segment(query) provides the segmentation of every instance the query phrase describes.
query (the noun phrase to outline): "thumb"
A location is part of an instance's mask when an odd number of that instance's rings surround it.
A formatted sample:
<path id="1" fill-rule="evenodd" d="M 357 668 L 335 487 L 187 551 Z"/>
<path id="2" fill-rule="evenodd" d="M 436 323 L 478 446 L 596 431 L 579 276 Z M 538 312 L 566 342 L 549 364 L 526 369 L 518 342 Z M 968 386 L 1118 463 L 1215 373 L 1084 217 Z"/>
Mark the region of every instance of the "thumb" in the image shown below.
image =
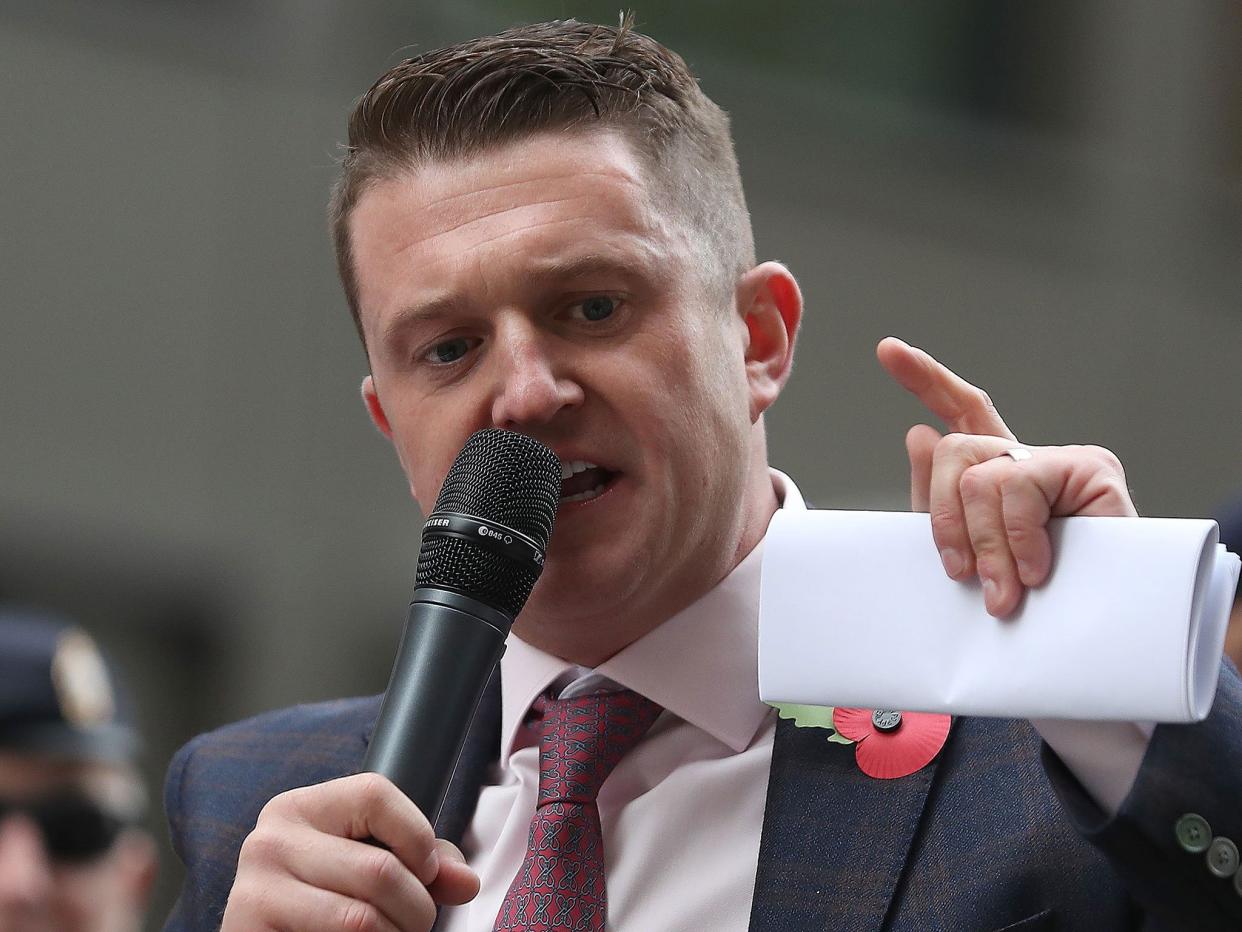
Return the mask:
<path id="1" fill-rule="evenodd" d="M 434 901 L 442 905 L 459 905 L 470 901 L 476 896 L 480 888 L 480 881 L 477 874 L 469 867 L 462 852 L 450 842 L 440 839 L 436 842 L 440 860 L 439 871 L 435 879 L 427 888 Z"/>
<path id="2" fill-rule="evenodd" d="M 906 435 L 906 446 L 911 468 L 911 509 L 915 512 L 928 512 L 930 505 L 930 487 L 935 447 L 942 438 L 941 434 L 934 428 L 925 424 L 919 424 L 911 428 Z"/>

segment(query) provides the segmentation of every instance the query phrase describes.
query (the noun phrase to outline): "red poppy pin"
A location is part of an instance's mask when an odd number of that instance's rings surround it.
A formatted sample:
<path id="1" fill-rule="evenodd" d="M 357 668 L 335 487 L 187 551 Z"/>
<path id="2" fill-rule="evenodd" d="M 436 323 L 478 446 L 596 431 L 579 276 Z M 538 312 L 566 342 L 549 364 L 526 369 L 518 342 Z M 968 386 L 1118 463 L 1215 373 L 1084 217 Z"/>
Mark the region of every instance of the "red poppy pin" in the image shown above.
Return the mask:
<path id="1" fill-rule="evenodd" d="M 860 769 L 872 778 L 887 779 L 903 777 L 919 770 L 935 758 L 945 743 L 951 722 L 950 715 L 855 708 L 774 704 L 781 718 L 792 719 L 796 727 L 815 727 L 831 730 L 827 740 L 835 743 L 854 744 L 856 760 Z"/>

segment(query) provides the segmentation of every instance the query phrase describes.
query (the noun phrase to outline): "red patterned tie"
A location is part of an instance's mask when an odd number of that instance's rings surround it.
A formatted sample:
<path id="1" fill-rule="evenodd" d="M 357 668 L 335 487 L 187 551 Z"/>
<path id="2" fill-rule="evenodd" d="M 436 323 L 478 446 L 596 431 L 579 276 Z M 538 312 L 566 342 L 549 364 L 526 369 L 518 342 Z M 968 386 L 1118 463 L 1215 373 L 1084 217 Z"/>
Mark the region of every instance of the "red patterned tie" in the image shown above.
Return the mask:
<path id="1" fill-rule="evenodd" d="M 603 932 L 607 908 L 601 828 L 596 800 L 600 787 L 622 757 L 640 740 L 657 717 L 662 708 L 637 693 L 625 690 L 560 700 L 539 698 L 532 708 L 541 719 L 540 783 L 536 810 L 531 824 L 526 857 L 504 900 L 494 927 L 496 932 Z"/>

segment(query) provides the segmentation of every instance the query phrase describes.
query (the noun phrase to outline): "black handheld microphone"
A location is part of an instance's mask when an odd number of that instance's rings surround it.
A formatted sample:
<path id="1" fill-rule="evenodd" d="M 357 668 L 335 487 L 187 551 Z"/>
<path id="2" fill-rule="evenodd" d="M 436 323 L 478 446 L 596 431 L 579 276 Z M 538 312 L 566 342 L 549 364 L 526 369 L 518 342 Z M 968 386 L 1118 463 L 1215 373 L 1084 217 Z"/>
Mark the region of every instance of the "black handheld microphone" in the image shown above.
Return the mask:
<path id="1" fill-rule="evenodd" d="M 433 511 L 425 523 L 408 618 L 389 684 L 362 768 L 386 776 L 411 799 L 434 825 L 480 697 L 502 654 L 506 636 L 541 573 L 560 495 L 561 471 L 558 457 L 541 443 L 518 433 L 491 428 L 473 433 L 450 468 Z"/>

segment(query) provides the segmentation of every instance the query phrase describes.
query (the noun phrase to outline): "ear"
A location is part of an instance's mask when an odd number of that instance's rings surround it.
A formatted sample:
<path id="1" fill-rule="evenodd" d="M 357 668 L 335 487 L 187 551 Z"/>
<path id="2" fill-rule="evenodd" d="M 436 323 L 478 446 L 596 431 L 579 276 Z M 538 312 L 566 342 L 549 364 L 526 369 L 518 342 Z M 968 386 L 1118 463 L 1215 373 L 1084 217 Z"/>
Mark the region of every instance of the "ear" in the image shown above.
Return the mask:
<path id="1" fill-rule="evenodd" d="M 392 432 L 390 424 L 377 395 L 372 376 L 369 374 L 362 379 L 361 393 L 370 418 L 378 430 L 388 439 L 392 440 Z"/>
<path id="2" fill-rule="evenodd" d="M 371 420 L 378 430 L 392 443 L 399 462 L 408 479 L 411 494 L 417 501 L 421 501 L 413 485 L 413 475 L 403 455 L 400 444 L 394 440 L 391 425 L 377 394 L 372 375 L 368 374 L 362 381 L 361 388 L 361 394 Z"/>
<path id="3" fill-rule="evenodd" d="M 736 291 L 738 312 L 746 326 L 745 368 L 750 391 L 750 417 L 753 424 L 777 398 L 791 372 L 794 348 L 802 311 L 802 298 L 797 282 L 789 271 L 781 263 L 770 261 L 757 266 L 740 277 Z"/>

